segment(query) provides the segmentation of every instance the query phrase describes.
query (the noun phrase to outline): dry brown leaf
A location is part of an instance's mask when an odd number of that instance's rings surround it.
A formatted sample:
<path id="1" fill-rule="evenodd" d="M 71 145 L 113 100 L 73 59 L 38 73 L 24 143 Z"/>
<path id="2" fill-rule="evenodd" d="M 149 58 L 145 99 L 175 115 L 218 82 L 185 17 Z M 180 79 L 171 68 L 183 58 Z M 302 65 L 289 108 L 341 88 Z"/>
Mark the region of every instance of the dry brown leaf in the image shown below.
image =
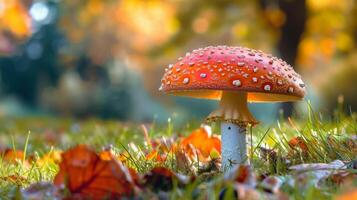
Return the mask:
<path id="1" fill-rule="evenodd" d="M 305 183 L 308 181 L 312 183 L 316 186 L 318 186 L 321 180 L 324 180 L 329 177 L 335 174 L 343 172 L 346 170 L 346 166 L 343 162 L 339 160 L 336 160 L 330 163 L 312 163 L 295 165 L 288 168 L 291 170 L 294 170 L 300 183 Z"/>
<path id="2" fill-rule="evenodd" d="M 155 191 L 168 191 L 172 189 L 174 185 L 175 181 L 176 182 L 180 185 L 187 183 L 188 179 L 188 177 L 181 175 L 175 173 L 168 169 L 164 167 L 155 167 L 144 175 L 144 184 L 145 186 L 150 188 Z"/>
<path id="3" fill-rule="evenodd" d="M 62 199 L 62 196 L 60 192 L 60 189 L 53 184 L 48 182 L 39 182 L 32 184 L 28 187 L 24 189 L 21 190 L 22 196 L 24 197 L 23 199 L 35 200 L 46 199 Z"/>
<path id="4" fill-rule="evenodd" d="M 104 198 L 113 199 L 125 196 L 131 196 L 135 195 L 136 185 L 138 179 L 136 174 L 134 171 L 127 168 L 119 161 L 115 160 L 103 160 L 94 152 L 84 145 L 79 145 L 62 153 L 62 161 L 60 164 L 60 169 L 54 180 L 55 185 L 59 186 L 66 185 L 66 186 L 72 195 L 79 196 L 86 198 L 97 199 L 102 199 Z"/>
<path id="5" fill-rule="evenodd" d="M 338 172 L 331 175 L 330 178 L 333 182 L 339 185 L 346 185 L 350 184 L 355 180 L 357 180 L 357 174 L 353 173 L 349 171 L 340 171 L 342 172 Z"/>
<path id="6" fill-rule="evenodd" d="M 171 190 L 173 186 L 173 184 L 175 177 L 174 173 L 167 169 L 163 167 L 156 167 L 154 168 L 144 175 L 144 178 L 145 186 L 150 188 L 156 191 L 160 190 L 167 191 Z"/>

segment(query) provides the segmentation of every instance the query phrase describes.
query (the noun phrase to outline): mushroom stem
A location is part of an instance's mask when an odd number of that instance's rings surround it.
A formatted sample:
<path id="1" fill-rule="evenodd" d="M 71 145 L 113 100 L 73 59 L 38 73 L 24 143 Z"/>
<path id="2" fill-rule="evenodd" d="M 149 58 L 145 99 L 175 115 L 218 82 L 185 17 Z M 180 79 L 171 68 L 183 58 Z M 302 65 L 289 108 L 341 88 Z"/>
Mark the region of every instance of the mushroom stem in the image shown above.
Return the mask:
<path id="1" fill-rule="evenodd" d="M 236 124 L 228 122 L 222 122 L 221 125 L 221 139 L 222 143 L 221 147 L 222 157 L 222 167 L 223 171 L 225 171 L 237 164 L 243 164 L 246 160 L 247 162 L 246 137 L 246 127 L 241 127 Z"/>
<path id="2" fill-rule="evenodd" d="M 236 164 L 240 164 L 244 163 L 247 159 L 246 151 L 246 128 L 248 124 L 254 125 L 258 123 L 252 115 L 249 110 L 247 104 L 247 92 L 241 92 L 223 91 L 219 107 L 217 110 L 212 112 L 207 119 L 210 121 L 214 121 L 218 120 L 221 121 L 222 149 L 222 169 L 225 170 L 231 167 Z"/>

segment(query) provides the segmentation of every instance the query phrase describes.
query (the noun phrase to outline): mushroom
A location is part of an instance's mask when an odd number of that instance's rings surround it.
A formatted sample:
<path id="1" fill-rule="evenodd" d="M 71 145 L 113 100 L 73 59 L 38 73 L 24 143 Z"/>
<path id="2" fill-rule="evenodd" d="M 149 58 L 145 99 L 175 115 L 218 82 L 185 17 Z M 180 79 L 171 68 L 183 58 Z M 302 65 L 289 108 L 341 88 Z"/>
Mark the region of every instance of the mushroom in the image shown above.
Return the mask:
<path id="1" fill-rule="evenodd" d="M 170 65 L 165 69 L 165 73 L 161 81 L 161 85 L 159 89 L 169 94 L 215 100 L 220 100 L 219 108 L 211 113 L 206 119 L 208 122 L 221 121 L 222 159 L 222 166 L 224 170 L 228 169 L 235 164 L 242 164 L 247 161 L 246 146 L 246 129 L 249 124 L 253 126 L 259 122 L 253 117 L 248 108 L 247 102 L 281 102 L 301 100 L 305 96 L 306 90 L 300 75 L 295 72 L 291 66 L 282 60 L 260 51 L 242 47 L 215 46 L 211 46 L 194 50 L 190 53 L 187 53 L 185 57 L 180 57 L 176 63 Z"/>

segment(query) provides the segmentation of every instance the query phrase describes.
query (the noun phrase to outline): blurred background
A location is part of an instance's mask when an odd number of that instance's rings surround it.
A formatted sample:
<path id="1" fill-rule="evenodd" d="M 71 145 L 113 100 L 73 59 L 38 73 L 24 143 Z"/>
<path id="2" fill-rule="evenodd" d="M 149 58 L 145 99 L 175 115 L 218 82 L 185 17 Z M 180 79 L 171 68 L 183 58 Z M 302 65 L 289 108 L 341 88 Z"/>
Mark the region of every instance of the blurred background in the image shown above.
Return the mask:
<path id="1" fill-rule="evenodd" d="M 182 122 L 192 119 L 201 119 L 216 107 L 217 102 L 174 97 L 163 94 L 157 91 L 163 72 L 163 68 L 187 52 L 196 48 L 220 44 L 236 46 L 244 46 L 265 51 L 282 58 L 294 66 L 295 70 L 302 75 L 308 86 L 308 98 L 316 111 L 331 113 L 336 107 L 338 102 L 344 102 L 346 112 L 357 111 L 357 2 L 353 0 L 220 0 L 84 0 L 80 1 L 66 0 L 0 0 L 0 116 L 58 116 L 82 118 L 95 117 L 139 122 L 164 121 L 172 115 Z M 300 110 L 298 106 L 289 104 L 255 104 L 250 107 L 259 119 L 268 122 L 279 116 L 279 110 L 283 109 L 285 117 Z"/>

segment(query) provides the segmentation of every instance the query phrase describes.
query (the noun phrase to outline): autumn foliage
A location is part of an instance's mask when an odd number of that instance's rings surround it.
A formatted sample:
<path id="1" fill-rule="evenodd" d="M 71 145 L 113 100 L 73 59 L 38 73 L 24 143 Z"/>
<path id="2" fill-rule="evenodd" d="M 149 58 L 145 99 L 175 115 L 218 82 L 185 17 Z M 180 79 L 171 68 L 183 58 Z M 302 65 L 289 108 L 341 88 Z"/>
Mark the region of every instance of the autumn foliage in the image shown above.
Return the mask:
<path id="1" fill-rule="evenodd" d="M 107 159 L 103 160 L 94 152 L 84 145 L 80 145 L 73 148 L 62 154 L 62 161 L 60 164 L 60 170 L 53 182 L 58 186 L 66 186 L 72 195 L 82 196 L 94 199 L 100 199 L 107 198 L 111 199 L 123 196 L 133 196 L 137 187 L 135 182 L 137 174 L 132 170 L 127 168 L 119 161 L 114 159 L 108 160 Z"/>
<path id="2" fill-rule="evenodd" d="M 212 151 L 215 151 L 221 153 L 221 140 L 216 136 L 211 136 L 205 128 L 200 128 L 198 129 L 193 131 L 188 137 L 184 138 L 180 144 L 180 147 L 191 156 L 193 156 L 197 154 L 201 157 L 205 158 L 209 157 Z"/>

